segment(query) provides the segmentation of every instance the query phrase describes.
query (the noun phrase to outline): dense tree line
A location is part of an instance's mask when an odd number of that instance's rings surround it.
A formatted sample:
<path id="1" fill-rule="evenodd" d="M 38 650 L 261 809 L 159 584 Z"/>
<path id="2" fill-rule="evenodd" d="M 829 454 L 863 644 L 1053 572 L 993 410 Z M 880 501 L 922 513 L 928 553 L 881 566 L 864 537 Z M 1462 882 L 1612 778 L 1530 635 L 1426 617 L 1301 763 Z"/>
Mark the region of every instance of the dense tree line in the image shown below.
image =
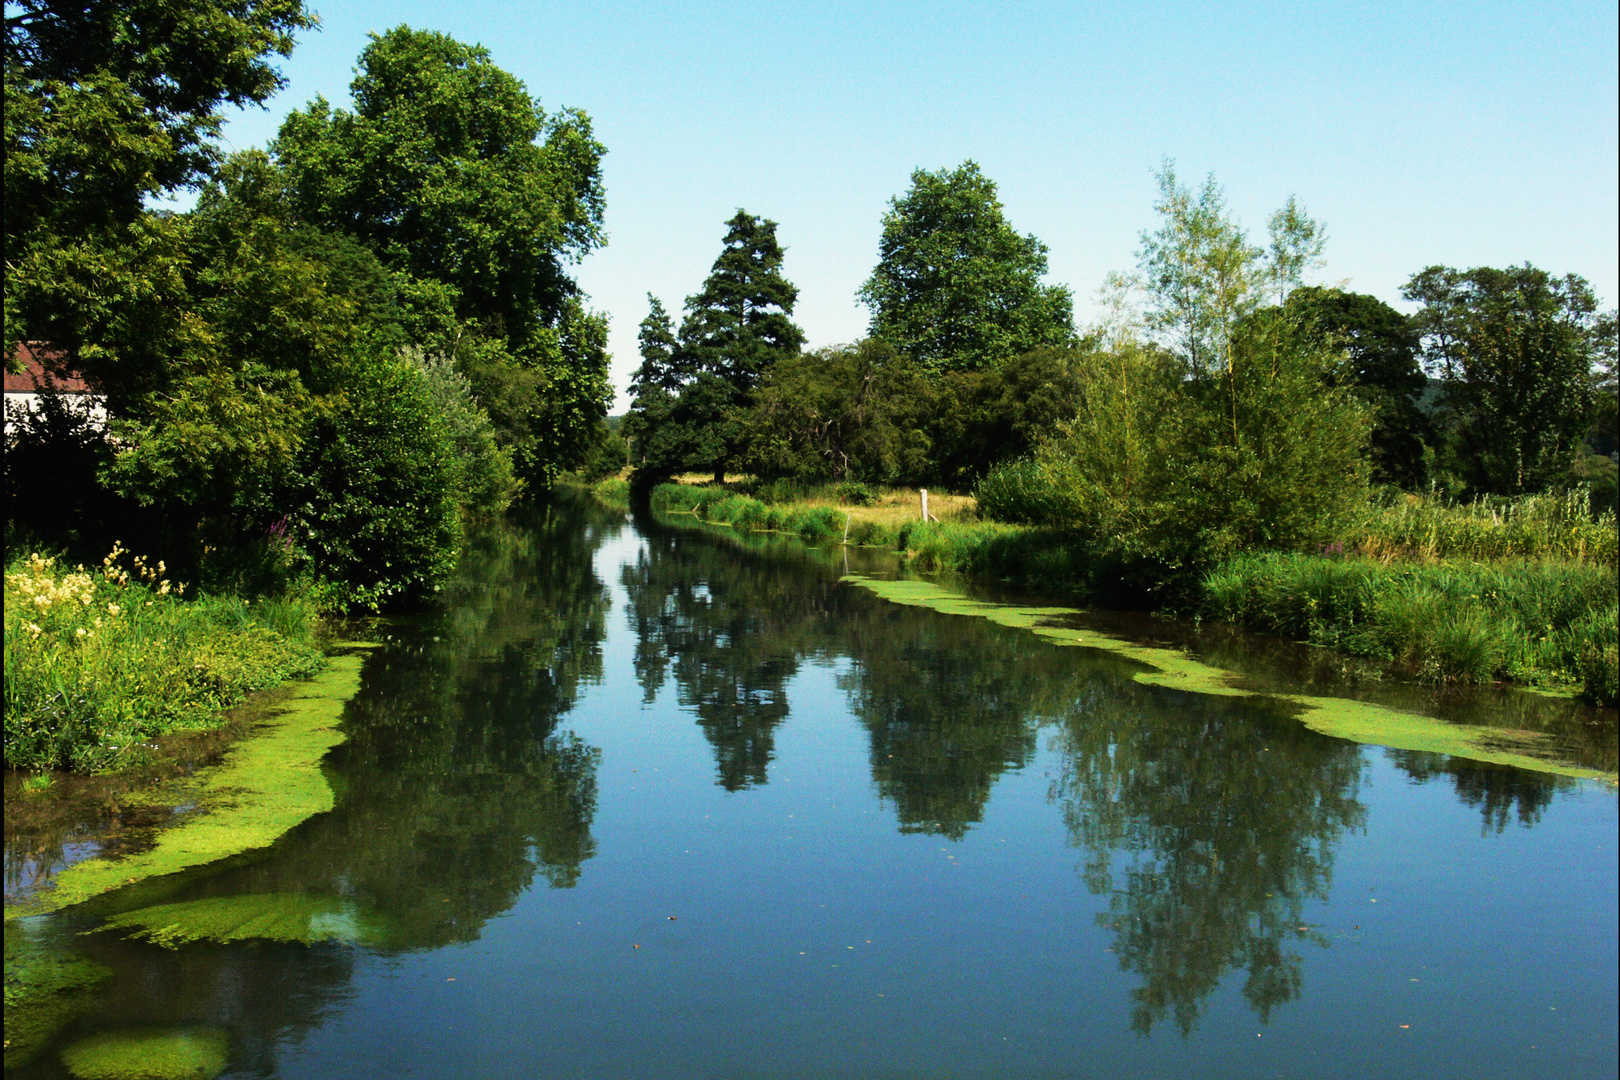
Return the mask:
<path id="1" fill-rule="evenodd" d="M 1255 244 L 1231 214 L 1213 177 L 1194 191 L 1167 164 L 1159 175 L 1158 227 L 1143 233 L 1135 272 L 1110 275 L 1104 293 L 1108 315 L 1084 333 L 1076 332 L 1068 290 L 1045 283 L 1046 247 L 1007 222 L 993 182 L 971 161 L 954 170 L 917 171 L 883 220 L 878 264 L 858 295 L 871 311 L 869 335 L 853 345 L 801 352 L 774 224 L 739 211 L 708 283 L 688 301 L 680 333 L 656 297 L 640 333 L 642 359 L 626 424 L 632 461 L 645 481 L 697 470 L 811 484 L 846 481 L 978 489 L 981 511 L 1005 520 L 1058 524 L 1091 534 L 1121 558 L 1183 568 L 1247 548 L 1307 548 L 1321 540 L 1375 489 L 1511 496 L 1587 483 L 1599 509 L 1616 503 L 1614 315 L 1601 315 L 1587 282 L 1530 267 L 1422 270 L 1402 293 L 1421 307 L 1409 317 L 1370 295 L 1304 284 L 1322 260 L 1326 231 L 1292 198 L 1269 219 L 1265 244 Z M 705 339 L 700 361 L 697 334 L 723 312 L 736 333 Z M 743 311 L 770 311 L 770 321 L 749 322 Z"/>
<path id="2" fill-rule="evenodd" d="M 218 143 L 222 106 L 261 104 L 284 83 L 271 62 L 317 21 L 299 0 L 252 0 L 225 8 L 200 0 L 100 0 L 77 6 L 24 0 L 6 11 L 5 328 L 11 364 L 19 341 L 44 342 L 53 367 L 82 374 L 105 398 L 111 421 L 107 440 L 61 410 L 48 411 L 8 441 L 8 535 L 92 555 L 116 538 L 156 551 L 217 586 L 266 587 L 303 577 L 339 606 L 427 595 L 446 578 L 466 519 L 500 513 L 514 497 L 585 461 L 601 438 L 608 399 L 605 317 L 589 311 L 568 267 L 603 242 L 602 148 L 582 111 L 547 112 L 481 48 L 403 26 L 373 37 L 359 59 L 351 112 L 317 100 L 288 117 L 270 148 L 227 155 Z M 161 209 L 163 197 L 196 190 L 196 208 L 183 214 Z"/>

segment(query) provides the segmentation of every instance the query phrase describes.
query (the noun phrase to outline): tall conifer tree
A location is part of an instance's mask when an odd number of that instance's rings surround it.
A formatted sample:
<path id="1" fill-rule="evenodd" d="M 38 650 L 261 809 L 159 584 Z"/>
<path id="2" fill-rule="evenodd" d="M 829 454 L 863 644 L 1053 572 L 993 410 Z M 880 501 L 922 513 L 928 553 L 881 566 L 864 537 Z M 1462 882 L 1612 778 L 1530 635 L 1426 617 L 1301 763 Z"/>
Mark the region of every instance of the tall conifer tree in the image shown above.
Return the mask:
<path id="1" fill-rule="evenodd" d="M 729 220 L 723 248 L 700 292 L 688 298 L 678 337 L 671 341 L 667 314 L 657 300 L 649 298 L 653 310 L 641 325 L 642 366 L 635 379 L 637 423 L 632 425 L 640 466 L 657 474 L 709 468 L 719 483 L 740 454 L 744 440 L 745 415 L 763 375 L 779 360 L 798 355 L 805 336 L 791 318 L 798 291 L 782 274 L 783 251 L 776 238 L 777 223 L 740 210 Z M 676 395 L 666 414 L 659 416 L 663 393 Z"/>

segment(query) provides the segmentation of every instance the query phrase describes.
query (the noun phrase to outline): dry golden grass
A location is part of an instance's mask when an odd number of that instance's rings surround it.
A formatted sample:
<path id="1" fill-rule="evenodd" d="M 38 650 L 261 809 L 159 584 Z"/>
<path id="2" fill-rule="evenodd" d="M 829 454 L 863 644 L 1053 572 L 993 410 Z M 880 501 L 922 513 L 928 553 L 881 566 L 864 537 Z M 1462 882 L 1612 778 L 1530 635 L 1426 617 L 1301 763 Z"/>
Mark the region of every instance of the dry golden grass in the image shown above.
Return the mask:
<path id="1" fill-rule="evenodd" d="M 801 496 L 782 504 L 800 507 L 830 507 L 849 516 L 852 524 L 870 521 L 886 527 L 896 528 L 908 521 L 920 520 L 921 513 L 919 488 L 873 488 L 878 500 L 872 506 L 847 505 L 831 493 Z M 949 494 L 929 490 L 929 512 L 932 517 L 942 521 L 977 520 L 976 500 L 970 495 Z M 674 482 L 694 486 L 713 486 L 713 473 L 686 473 L 676 477 Z M 753 478 L 744 474 L 729 474 L 727 486 L 748 484 Z"/>

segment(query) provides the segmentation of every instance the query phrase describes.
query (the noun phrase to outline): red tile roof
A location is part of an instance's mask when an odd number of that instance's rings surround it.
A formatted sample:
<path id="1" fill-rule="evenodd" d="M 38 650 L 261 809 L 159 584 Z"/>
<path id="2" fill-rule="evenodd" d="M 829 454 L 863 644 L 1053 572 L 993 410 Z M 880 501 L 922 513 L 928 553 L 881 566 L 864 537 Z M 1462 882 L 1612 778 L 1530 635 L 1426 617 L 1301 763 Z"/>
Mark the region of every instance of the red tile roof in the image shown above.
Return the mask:
<path id="1" fill-rule="evenodd" d="M 61 354 L 40 342 L 23 342 L 18 345 L 18 355 L 25 369 L 20 375 L 7 371 L 4 375 L 4 393 L 35 393 L 53 385 L 59 392 L 76 394 L 93 392 L 90 386 L 76 373 L 58 369 Z"/>

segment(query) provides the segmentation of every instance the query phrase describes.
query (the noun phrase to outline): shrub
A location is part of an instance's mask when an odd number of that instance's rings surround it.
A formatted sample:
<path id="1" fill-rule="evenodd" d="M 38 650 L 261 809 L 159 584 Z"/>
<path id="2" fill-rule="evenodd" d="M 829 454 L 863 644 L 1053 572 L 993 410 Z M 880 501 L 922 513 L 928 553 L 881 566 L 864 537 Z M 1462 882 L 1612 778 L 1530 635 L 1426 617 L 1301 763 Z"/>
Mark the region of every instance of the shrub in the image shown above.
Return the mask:
<path id="1" fill-rule="evenodd" d="M 404 358 L 387 357 L 356 365 L 336 413 L 322 420 L 306 446 L 302 505 L 294 515 L 294 541 L 304 550 L 324 602 L 340 608 L 359 606 L 375 609 L 386 601 L 418 599 L 435 591 L 453 569 L 461 534 L 457 502 L 455 454 L 422 370 Z"/>
<path id="2" fill-rule="evenodd" d="M 497 516 L 506 510 L 520 489 L 509 453 L 497 443 L 494 424 L 474 398 L 470 382 L 444 356 L 426 354 L 419 349 L 407 349 L 403 357 L 420 371 L 439 416 L 443 421 L 450 452 L 451 489 L 465 520 Z"/>
<path id="3" fill-rule="evenodd" d="M 1078 516 L 1078 509 L 1070 495 L 1051 482 L 1038 463 L 1032 460 L 1021 460 L 993 468 L 977 486 L 974 492 L 979 513 L 990 520 L 1013 524 L 1055 525 L 1073 523 Z"/>
<path id="4" fill-rule="evenodd" d="M 847 481 L 838 485 L 836 491 L 839 501 L 847 505 L 862 506 L 871 506 L 877 502 L 877 495 L 864 483 L 857 481 Z"/>

